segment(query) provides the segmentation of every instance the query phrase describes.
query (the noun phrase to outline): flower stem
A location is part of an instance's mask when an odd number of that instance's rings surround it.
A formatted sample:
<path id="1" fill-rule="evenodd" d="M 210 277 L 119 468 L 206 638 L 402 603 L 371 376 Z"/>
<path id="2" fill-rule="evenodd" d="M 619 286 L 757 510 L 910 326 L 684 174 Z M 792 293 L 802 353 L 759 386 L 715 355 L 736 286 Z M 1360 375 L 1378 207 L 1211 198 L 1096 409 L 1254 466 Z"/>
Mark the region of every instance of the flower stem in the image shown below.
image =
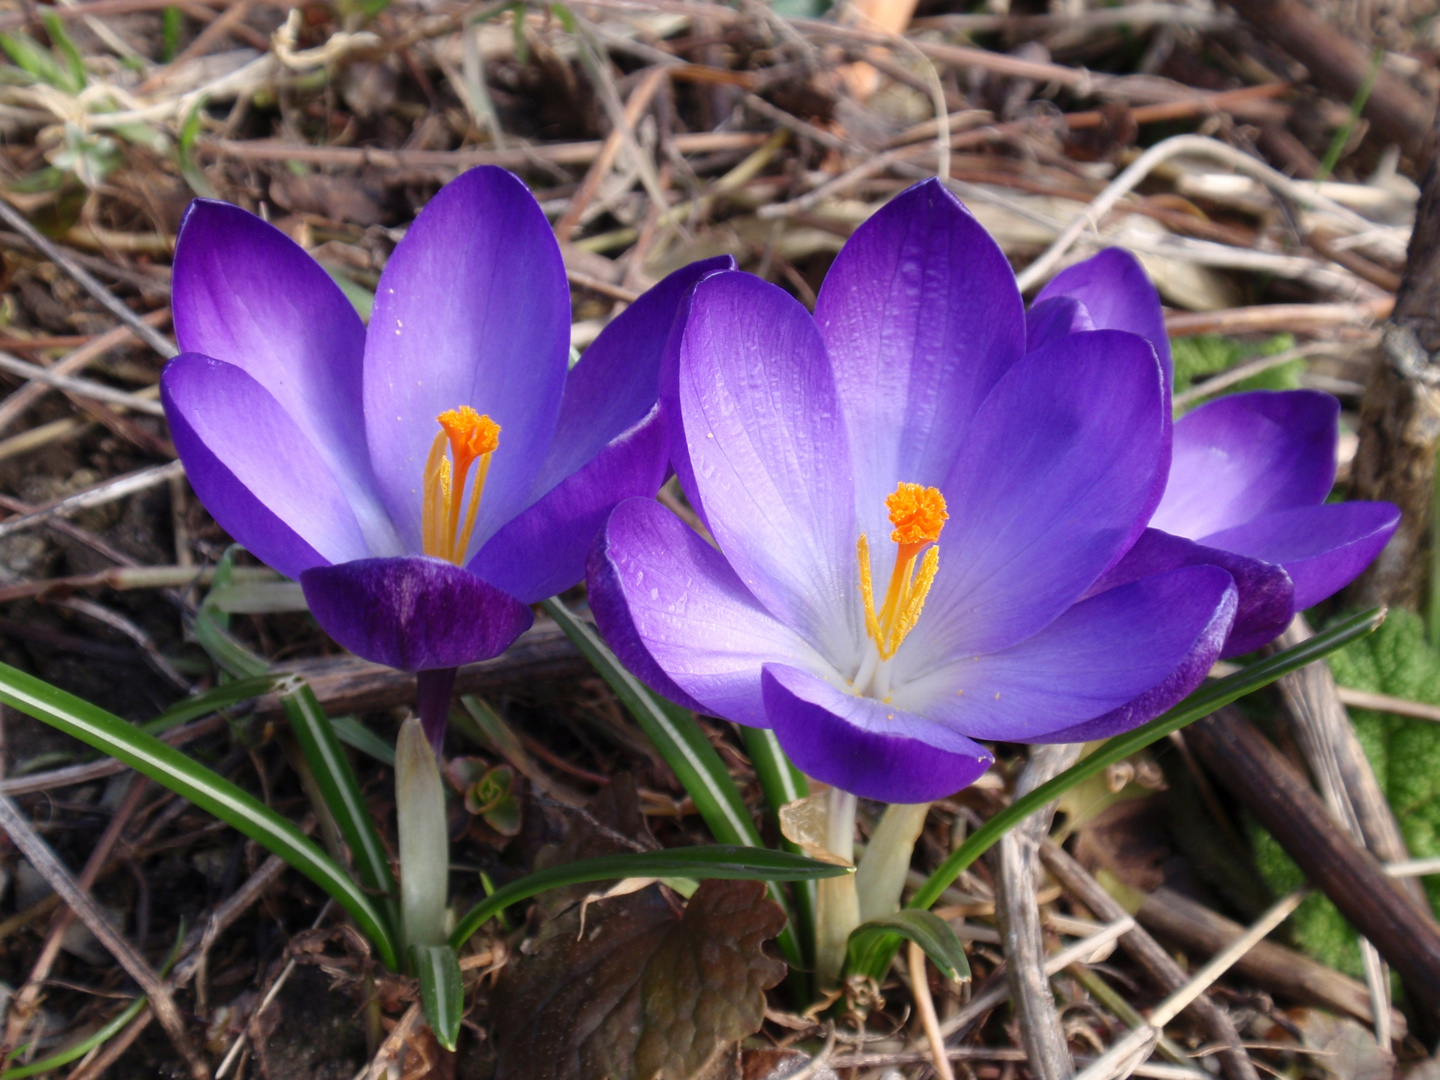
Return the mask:
<path id="1" fill-rule="evenodd" d="M 441 758 L 450 705 L 457 669 L 453 668 L 422 670 L 417 673 L 417 712 L 423 724 L 425 734 L 437 758 Z"/>
<path id="2" fill-rule="evenodd" d="M 897 912 L 910 865 L 914 847 L 923 829 L 930 803 L 916 804 L 894 804 L 887 807 L 859 862 L 855 878 L 861 920 L 868 920 Z"/>
<path id="3" fill-rule="evenodd" d="M 848 874 L 843 877 L 824 879 L 817 883 L 816 926 L 816 967 L 822 982 L 833 984 L 838 982 L 845 961 L 849 935 L 860 922 L 860 911 L 854 876 Z M 853 864 L 856 796 L 832 787 L 826 794 L 825 846 L 827 851 Z"/>

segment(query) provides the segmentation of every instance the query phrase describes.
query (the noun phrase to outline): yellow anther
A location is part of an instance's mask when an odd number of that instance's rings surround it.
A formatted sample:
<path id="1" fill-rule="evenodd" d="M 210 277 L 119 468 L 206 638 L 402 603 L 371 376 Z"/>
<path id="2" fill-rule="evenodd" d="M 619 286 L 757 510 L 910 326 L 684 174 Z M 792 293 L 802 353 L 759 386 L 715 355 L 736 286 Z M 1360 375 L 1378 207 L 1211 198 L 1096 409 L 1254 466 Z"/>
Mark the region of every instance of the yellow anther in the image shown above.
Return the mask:
<path id="1" fill-rule="evenodd" d="M 865 617 L 867 634 L 872 640 L 881 641 L 881 633 L 874 607 L 871 561 L 867 537 L 863 532 L 857 541 L 857 557 L 859 565 L 861 590 Z"/>
<path id="2" fill-rule="evenodd" d="M 487 415 L 478 413 L 468 405 L 442 413 L 436 418 L 442 430 L 434 438 L 424 469 L 424 492 L 422 508 L 422 543 L 425 554 L 460 564 L 464 559 L 473 529 L 492 453 L 498 446 L 500 427 Z M 470 467 L 478 462 L 467 507 L 465 497 Z M 447 443 L 450 451 L 449 459 L 444 455 Z"/>
<path id="3" fill-rule="evenodd" d="M 885 500 L 891 522 L 895 527 L 891 535 L 892 540 L 903 547 L 936 542 L 948 516 L 945 499 L 938 489 L 913 483 L 901 482 Z"/>
<path id="4" fill-rule="evenodd" d="M 857 555 L 867 634 L 875 644 L 881 661 L 890 660 L 919 620 L 927 596 L 938 572 L 938 547 L 933 546 L 948 516 L 944 498 L 937 489 L 903 482 L 885 499 L 891 522 L 895 527 L 890 537 L 898 546 L 893 571 L 882 606 L 877 614 L 875 607 L 870 554 L 867 537 L 862 533 L 857 543 Z M 916 574 L 916 560 L 928 545 L 919 567 Z"/>

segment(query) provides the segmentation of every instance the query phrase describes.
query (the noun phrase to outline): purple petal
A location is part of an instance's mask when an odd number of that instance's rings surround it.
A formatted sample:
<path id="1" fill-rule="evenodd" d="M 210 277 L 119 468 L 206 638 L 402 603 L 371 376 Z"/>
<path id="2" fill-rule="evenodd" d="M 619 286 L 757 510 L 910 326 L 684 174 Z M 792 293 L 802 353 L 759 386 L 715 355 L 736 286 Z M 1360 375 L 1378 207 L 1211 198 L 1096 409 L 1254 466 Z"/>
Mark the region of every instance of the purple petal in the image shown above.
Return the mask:
<path id="1" fill-rule="evenodd" d="M 526 603 L 535 603 L 569 589 L 584 577 L 587 555 L 608 514 L 618 502 L 631 497 L 653 497 L 666 478 L 670 444 L 669 428 L 658 404 L 652 403 L 650 414 L 628 432 L 623 433 L 577 471 L 560 482 L 533 505 L 501 527 L 470 563 L 468 569 Z"/>
<path id="2" fill-rule="evenodd" d="M 1099 331 L 1066 337 L 1024 358 L 1006 373 L 977 414 L 969 438 L 944 489 L 951 517 L 939 539 L 939 572 L 917 627 L 896 656 L 895 678 L 902 682 L 940 666 L 956 656 L 997 651 L 1033 635 L 1070 607 L 1140 534 L 1150 511 L 1167 427 L 1166 402 L 1159 365 L 1149 344 L 1135 335 L 1114 331 Z"/>
<path id="3" fill-rule="evenodd" d="M 1082 742 L 1107 738 L 1133 729 L 1157 717 L 1178 703 L 1199 686 L 1221 654 L 1222 645 L 1226 640 L 1231 606 L 1223 604 L 1216 608 L 1214 618 L 1205 631 L 1198 635 L 1191 650 L 1175 667 L 1168 677 L 1130 702 L 1105 714 L 1071 727 L 1047 733 L 1042 739 L 1019 741 Z"/>
<path id="4" fill-rule="evenodd" d="M 1376 558 L 1398 526 L 1400 515 L 1398 509 L 1389 503 L 1350 502 L 1273 511 L 1243 524 L 1202 538 L 1203 544 L 1282 565 L 1294 581 L 1294 608 L 1301 611 L 1331 596 L 1353 580 Z"/>
<path id="5" fill-rule="evenodd" d="M 1057 296 L 1033 304 L 1027 311 L 1027 351 L 1033 351 L 1071 334 L 1101 329 L 1095 325 L 1083 303 L 1073 297 Z"/>
<path id="6" fill-rule="evenodd" d="M 688 453 L 711 531 L 744 585 L 773 616 L 798 633 L 841 670 L 858 665 L 863 632 L 856 583 L 854 504 L 847 441 L 825 348 L 808 313 L 789 294 L 748 274 L 728 272 L 709 277 L 697 286 L 681 348 L 679 390 Z"/>
<path id="7" fill-rule="evenodd" d="M 817 300 L 815 319 L 832 358 L 835 382 L 850 438 L 861 527 L 874 542 L 887 521 L 883 500 L 901 481 L 940 486 L 970 430 L 971 418 L 995 382 L 1025 351 L 1024 305 L 1004 253 L 979 223 L 936 179 L 913 186 L 886 204 L 855 232 L 832 264 Z"/>
<path id="8" fill-rule="evenodd" d="M 582 468 L 614 440 L 637 425 L 652 411 L 660 394 L 661 368 L 672 326 L 696 283 L 710 274 L 735 268 L 735 260 L 726 255 L 692 263 L 675 271 L 656 284 L 607 325 L 570 372 L 566 381 L 554 441 L 534 490 L 541 495 Z"/>
<path id="9" fill-rule="evenodd" d="M 1067 297 L 1082 303 L 1094 328 L 1122 330 L 1137 334 L 1151 342 L 1162 362 L 1168 387 L 1173 379 L 1173 364 L 1159 296 L 1140 262 L 1130 252 L 1117 248 L 1109 248 L 1060 272 L 1036 295 L 1035 306 L 1057 297 Z M 1038 347 L 1032 339 L 1031 349 Z"/>
<path id="10" fill-rule="evenodd" d="M 399 554 L 401 545 L 375 488 L 365 436 L 361 385 L 365 330 L 357 314 L 333 280 L 307 253 L 277 229 L 238 207 L 210 200 L 194 200 L 185 214 L 177 241 L 173 277 L 173 310 L 177 337 L 182 351 L 202 354 L 240 368 L 271 394 L 315 449 L 346 494 L 374 554 Z"/>
<path id="11" fill-rule="evenodd" d="M 169 362 L 161 375 L 161 395 L 173 439 L 194 491 L 218 523 L 258 558 L 293 579 L 308 568 L 368 556 L 366 539 L 340 485 L 304 432 L 266 389 L 239 367 L 187 352 Z"/>
<path id="12" fill-rule="evenodd" d="M 858 697 L 808 672 L 781 664 L 766 664 L 763 676 L 765 706 L 769 722 L 790 760 L 807 775 L 861 797 L 889 803 L 920 803 L 942 798 L 974 782 L 993 762 L 993 756 L 982 746 L 944 726 L 871 698 Z"/>
<path id="13" fill-rule="evenodd" d="M 300 579 L 309 608 L 321 626 L 336 642 L 363 659 L 408 671 L 458 667 L 499 655 L 534 621 L 528 606 L 459 567 L 424 555 L 394 558 L 366 559 L 307 570 Z"/>
<path id="14" fill-rule="evenodd" d="M 1238 525 L 1267 512 L 1322 503 L 1334 481 L 1338 402 L 1328 394 L 1304 390 L 1288 391 L 1260 391 L 1224 396 L 1185 415 L 1175 423 L 1172 461 L 1168 486 L 1150 524 L 1173 534 L 1195 539 Z"/>
<path id="15" fill-rule="evenodd" d="M 749 593 L 722 556 L 660 504 L 648 499 L 631 499 L 617 506 L 597 541 L 587 581 L 596 622 L 620 660 L 663 693 L 700 711 L 751 726 L 767 726 L 760 688 L 760 667 L 771 660 L 823 671 L 824 663 L 797 635 L 770 616 Z M 668 691 L 666 681 L 680 690 L 680 697 Z"/>
<path id="16" fill-rule="evenodd" d="M 897 706 L 923 714 L 975 738 L 1008 741 L 1050 740 L 1051 733 L 1131 705 L 1153 691 L 1165 688 L 1178 676 L 1185 683 L 1198 656 L 1209 656 L 1195 681 L 1205 673 L 1223 643 L 1236 611 L 1236 592 L 1229 574 L 1217 567 L 1201 565 L 1179 569 L 1116 587 L 1075 605 L 1038 634 L 998 653 L 957 659 L 942 670 L 896 688 L 892 699 Z M 1134 724 L 1150 719 L 1135 705 Z"/>
<path id="17" fill-rule="evenodd" d="M 421 551 L 422 470 L 442 412 L 466 405 L 488 415 L 503 428 L 493 456 L 470 547 L 470 554 L 528 504 L 553 436 L 566 374 L 570 316 L 568 286 L 558 246 L 542 212 L 522 182 L 500 168 L 482 167 L 468 171 L 444 187 L 422 211 L 392 255 L 380 280 L 366 342 L 364 392 L 366 428 L 378 485 L 408 551 Z"/>
<path id="18" fill-rule="evenodd" d="M 1270 642 L 1288 626 L 1295 610 L 1293 582 L 1282 566 L 1196 543 L 1155 529 L 1148 529 L 1119 563 L 1098 580 L 1087 595 L 1094 595 L 1116 586 L 1185 566 L 1210 564 L 1226 570 L 1235 581 L 1238 593 L 1238 610 L 1221 658 L 1242 655 Z"/>

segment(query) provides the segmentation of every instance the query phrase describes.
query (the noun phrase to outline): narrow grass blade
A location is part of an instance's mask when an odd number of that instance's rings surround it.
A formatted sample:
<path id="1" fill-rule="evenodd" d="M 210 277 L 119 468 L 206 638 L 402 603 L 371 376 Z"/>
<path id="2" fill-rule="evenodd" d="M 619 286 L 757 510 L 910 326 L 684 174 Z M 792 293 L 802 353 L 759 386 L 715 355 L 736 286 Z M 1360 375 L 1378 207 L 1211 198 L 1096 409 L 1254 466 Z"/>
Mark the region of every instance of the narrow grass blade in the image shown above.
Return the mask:
<path id="1" fill-rule="evenodd" d="M 809 793 L 808 783 L 804 775 L 788 760 L 772 730 L 740 726 L 740 732 L 747 752 L 755 769 L 777 831 L 779 809 L 785 805 L 807 797 Z M 814 962 L 808 947 L 814 940 L 816 888 L 812 882 L 795 882 L 792 888 L 796 926 L 808 966 Z M 782 836 L 781 844 L 785 850 L 800 854 L 800 847 Z"/>
<path id="2" fill-rule="evenodd" d="M 288 681 L 297 677 L 273 673 L 225 682 L 209 691 L 180 701 L 155 718 L 140 726 L 143 731 L 157 735 L 182 724 L 277 690 L 284 691 L 288 686 Z"/>
<path id="3" fill-rule="evenodd" d="M 413 970 L 419 982 L 422 1008 L 427 1021 L 441 1046 L 450 1051 L 455 1051 L 463 1015 L 463 984 L 456 951 L 447 944 L 437 945 L 416 945 L 411 947 L 410 956 Z"/>
<path id="4" fill-rule="evenodd" d="M 9 666 L 0 664 L 0 700 L 106 753 L 218 817 L 273 852 L 320 887 L 350 913 L 363 933 L 373 942 L 384 964 L 393 970 L 399 961 L 392 930 L 382 913 L 348 875 L 293 824 L 238 787 L 147 733 L 141 732 L 117 716 Z"/>
<path id="5" fill-rule="evenodd" d="M 269 666 L 266 661 L 249 650 L 228 632 L 224 624 L 224 616 L 215 609 L 203 604 L 194 615 L 192 627 L 196 640 L 218 666 L 229 675 L 237 679 L 256 677 L 269 673 Z"/>
<path id="6" fill-rule="evenodd" d="M 302 681 L 282 696 L 282 703 L 293 731 L 325 802 L 353 856 L 361 884 L 386 898 L 386 906 L 391 925 L 395 925 L 394 899 L 397 889 L 385 850 L 354 773 L 330 722 L 312 689 Z"/>
<path id="7" fill-rule="evenodd" d="M 332 718 L 331 725 L 338 739 L 346 745 L 377 760 L 386 765 L 393 767 L 395 760 L 394 746 L 352 715 Z"/>
<path id="8" fill-rule="evenodd" d="M 575 616 L 556 599 L 544 601 L 544 608 L 608 683 L 675 772 L 717 840 L 725 843 L 761 846 L 761 841 L 739 791 L 719 756 L 690 713 L 658 697 L 621 665 L 593 628 Z"/>
<path id="9" fill-rule="evenodd" d="M 581 883 L 629 878 L 683 877 L 700 880 L 708 878 L 775 881 L 801 881 L 840 876 L 854 872 L 850 867 L 824 863 L 795 854 L 756 847 L 729 845 L 707 845 L 585 859 L 537 872 L 495 891 L 462 918 L 449 941 L 458 950 L 488 920 L 510 906 L 548 890 Z"/>
<path id="10" fill-rule="evenodd" d="M 691 713 L 654 694 L 627 670 L 591 626 L 575 616 L 555 597 L 541 605 L 600 673 L 678 777 L 714 837 L 722 843 L 759 847 L 763 844 L 737 786 Z M 790 968 L 803 968 L 806 964 L 790 920 L 778 943 Z M 789 913 L 789 905 L 782 891 L 772 887 L 771 896 Z"/>
<path id="11" fill-rule="evenodd" d="M 1385 608 L 1374 608 L 1351 617 L 1293 647 L 1245 667 L 1231 675 L 1202 687 L 1158 718 L 1130 732 L 1113 737 L 1074 766 L 1014 802 L 977 829 L 929 878 L 908 904 L 911 909 L 929 909 L 952 882 L 1009 829 L 1080 782 L 1225 705 L 1266 686 L 1286 674 L 1321 659 L 1332 652 L 1376 630 L 1385 619 Z M 896 941 L 888 949 L 871 952 L 871 962 L 864 973 L 878 977 L 888 966 Z"/>
<path id="12" fill-rule="evenodd" d="M 948 924 L 932 912 L 913 909 L 908 909 L 867 921 L 852 931 L 848 941 L 849 967 L 853 972 L 870 968 L 871 953 L 893 952 L 895 935 L 915 942 L 947 977 L 955 981 L 969 980 L 970 971 L 962 944 Z"/>

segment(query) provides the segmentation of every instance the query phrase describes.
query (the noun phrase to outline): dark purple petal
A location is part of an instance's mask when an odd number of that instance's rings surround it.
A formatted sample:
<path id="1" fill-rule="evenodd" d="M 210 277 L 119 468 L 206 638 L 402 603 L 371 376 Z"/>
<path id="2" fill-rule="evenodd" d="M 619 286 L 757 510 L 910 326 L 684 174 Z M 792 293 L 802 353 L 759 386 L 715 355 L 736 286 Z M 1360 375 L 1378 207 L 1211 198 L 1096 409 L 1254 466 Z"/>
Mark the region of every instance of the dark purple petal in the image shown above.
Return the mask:
<path id="1" fill-rule="evenodd" d="M 1082 303 L 1095 329 L 1123 330 L 1140 335 L 1151 342 L 1163 364 L 1168 387 L 1173 379 L 1173 364 L 1159 296 L 1140 262 L 1130 252 L 1117 248 L 1109 248 L 1060 272 L 1035 297 L 1036 308 L 1055 297 L 1069 297 Z"/>
<path id="2" fill-rule="evenodd" d="M 569 290 L 559 249 L 545 216 L 521 180 L 495 167 L 472 169 L 444 187 L 422 211 L 392 255 L 379 282 L 366 342 L 364 392 L 366 430 L 378 485 L 408 551 L 421 551 L 422 470 L 442 412 L 467 405 L 489 416 L 503 429 L 491 464 L 470 547 L 471 555 L 505 522 L 527 506 L 553 437 L 566 375 L 570 321 Z"/>
<path id="3" fill-rule="evenodd" d="M 1130 702 L 1107 713 L 1069 728 L 1049 732 L 1040 739 L 1018 741 L 1041 741 L 1049 743 L 1082 742 L 1107 738 L 1133 729 L 1157 717 L 1181 701 L 1201 683 L 1221 654 L 1222 645 L 1227 639 L 1227 629 L 1233 605 L 1221 604 L 1216 609 L 1210 625 L 1196 637 L 1193 647 L 1166 678 Z"/>
<path id="4" fill-rule="evenodd" d="M 1118 709 L 1171 682 L 1182 669 L 1183 683 L 1197 655 L 1208 656 L 1201 676 L 1218 653 L 1236 610 L 1236 592 L 1230 576 L 1218 567 L 1204 565 L 1188 567 L 1122 585 L 1076 604 L 1041 632 L 1001 652 L 954 660 L 949 666 L 922 679 L 898 685 L 892 697 L 896 705 L 934 719 L 977 739 L 1012 741 L 1051 741 L 1050 734 Z M 1136 724 L 1150 718 L 1134 712 Z"/>
<path id="5" fill-rule="evenodd" d="M 538 495 L 546 492 L 584 466 L 613 441 L 637 425 L 650 414 L 660 395 L 661 369 L 673 324 L 694 285 L 708 274 L 736 268 L 734 259 L 728 255 L 692 263 L 675 271 L 646 292 L 607 325 L 567 376 L 554 439 L 535 489 Z"/>
<path id="6" fill-rule="evenodd" d="M 1289 625 L 1295 610 L 1293 582 L 1282 566 L 1207 546 L 1154 529 L 1148 529 L 1119 563 L 1099 579 L 1086 595 L 1094 595 L 1116 586 L 1185 566 L 1208 564 L 1218 566 L 1230 573 L 1237 586 L 1239 607 L 1221 658 L 1242 655 L 1270 642 Z"/>
<path id="7" fill-rule="evenodd" d="M 971 418 L 998 378 L 1026 351 L 1023 303 L 1006 257 L 986 231 L 937 179 L 913 186 L 886 204 L 855 232 L 832 264 L 818 297 L 815 318 L 832 359 L 835 382 L 851 442 L 860 524 L 873 543 L 887 520 L 883 500 L 900 481 L 940 486 L 970 431 Z"/>
<path id="8" fill-rule="evenodd" d="M 365 660 L 408 671 L 458 667 L 499 655 L 534 621 L 529 607 L 453 563 L 422 556 L 361 560 L 307 570 L 300 579 L 309 608 L 323 629 L 339 644 Z"/>
<path id="9" fill-rule="evenodd" d="M 1149 344 L 1135 335 L 1114 331 L 1099 331 L 1069 336 L 1025 357 L 1008 371 L 982 406 L 944 491 L 951 516 L 939 539 L 939 572 L 918 625 L 895 658 L 895 681 L 905 682 L 959 656 L 998 651 L 1031 636 L 1067 610 L 1140 534 L 1150 511 L 1167 427 L 1166 404 L 1159 365 Z M 877 564 L 878 580 L 884 580 L 890 564 Z"/>
<path id="10" fill-rule="evenodd" d="M 1189 413 L 1176 422 L 1168 488 L 1150 524 L 1173 534 L 1195 539 L 1235 526 L 1267 512 L 1319 504 L 1327 497 L 1334 480 L 1339 403 L 1328 394 L 1308 390 L 1251 392 L 1224 396 Z"/>
<path id="11" fill-rule="evenodd" d="M 748 592 L 721 555 L 664 507 L 649 499 L 631 499 L 617 506 L 597 541 L 587 581 L 596 622 L 621 661 L 659 691 L 700 711 L 752 726 L 767 726 L 760 691 L 760 668 L 773 660 L 821 671 L 825 664 L 799 636 L 770 616 Z M 679 688 L 680 697 L 668 691 L 666 681 Z"/>
<path id="12" fill-rule="evenodd" d="M 653 497 L 666 478 L 670 443 L 668 426 L 658 404 L 652 403 L 650 414 L 631 430 L 624 433 L 518 516 L 502 526 L 470 563 L 468 569 L 526 603 L 535 603 L 569 589 L 584 577 L 588 551 L 611 510 L 618 502 L 631 497 Z"/>
<path id="13" fill-rule="evenodd" d="M 688 453 L 711 531 L 744 585 L 772 615 L 806 639 L 833 664 L 844 670 L 858 664 L 863 623 L 858 604 L 855 515 L 849 450 L 825 348 L 808 313 L 785 292 L 748 274 L 729 272 L 712 275 L 697 286 L 681 348 L 679 390 Z"/>
<path id="14" fill-rule="evenodd" d="M 375 488 L 365 436 L 361 385 L 365 330 L 357 314 L 333 280 L 307 253 L 276 228 L 236 206 L 209 200 L 194 200 L 185 214 L 177 241 L 173 277 L 173 311 L 177 338 L 182 351 L 206 355 L 244 370 L 278 402 L 315 449 L 344 492 L 374 554 L 399 554 L 400 544 Z"/>
<path id="15" fill-rule="evenodd" d="M 302 430 L 269 392 L 239 367 L 187 352 L 172 360 L 161 374 L 161 395 L 173 439 L 194 491 L 218 523 L 257 557 L 281 573 L 294 578 L 310 567 L 365 557 L 369 552 L 363 532 L 335 477 Z"/>
<path id="16" fill-rule="evenodd" d="M 1073 297 L 1058 296 L 1034 303 L 1027 312 L 1027 351 L 1033 351 L 1071 334 L 1103 328 L 1095 325 L 1083 303 Z"/>
<path id="17" fill-rule="evenodd" d="M 1399 524 L 1399 509 L 1388 503 L 1348 502 L 1275 511 L 1202 539 L 1204 545 L 1283 565 L 1295 583 L 1294 609 L 1303 610 L 1325 599 L 1355 579 L 1379 554 Z"/>
<path id="18" fill-rule="evenodd" d="M 763 676 L 764 700 L 768 720 L 788 758 L 807 775 L 861 797 L 889 803 L 923 803 L 947 796 L 975 781 L 994 761 L 987 749 L 944 726 L 871 698 L 858 697 L 811 673 L 782 664 L 766 664 Z"/>

